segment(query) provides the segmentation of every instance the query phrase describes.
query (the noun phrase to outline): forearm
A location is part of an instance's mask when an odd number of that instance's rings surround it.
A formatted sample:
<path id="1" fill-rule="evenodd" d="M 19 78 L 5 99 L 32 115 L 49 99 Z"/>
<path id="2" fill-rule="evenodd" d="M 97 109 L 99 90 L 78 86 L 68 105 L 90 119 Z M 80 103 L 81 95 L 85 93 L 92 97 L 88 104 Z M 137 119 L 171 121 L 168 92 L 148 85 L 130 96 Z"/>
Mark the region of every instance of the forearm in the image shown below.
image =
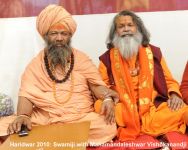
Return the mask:
<path id="1" fill-rule="evenodd" d="M 104 99 L 105 93 L 105 91 L 106 93 L 108 89 L 107 88 L 107 87 L 101 85 L 97 85 L 95 84 L 89 83 L 89 87 L 92 92 L 97 99 L 102 99 L 100 100 Z"/>
<path id="2" fill-rule="evenodd" d="M 105 86 L 101 85 L 97 85 L 89 83 L 90 90 L 91 90 L 94 95 L 97 99 L 106 100 L 115 100 L 113 101 L 117 102 L 119 101 L 119 97 L 117 93 L 117 92 L 114 91 Z"/>
<path id="3" fill-rule="evenodd" d="M 31 116 L 31 114 L 33 110 L 33 105 L 27 98 L 20 96 L 18 102 L 17 111 L 17 115 L 24 115 Z"/>
<path id="4" fill-rule="evenodd" d="M 171 97 L 175 95 L 176 96 L 180 98 L 182 98 L 182 97 L 179 93 L 175 91 L 171 91 L 170 93 L 169 91 L 169 96 Z"/>

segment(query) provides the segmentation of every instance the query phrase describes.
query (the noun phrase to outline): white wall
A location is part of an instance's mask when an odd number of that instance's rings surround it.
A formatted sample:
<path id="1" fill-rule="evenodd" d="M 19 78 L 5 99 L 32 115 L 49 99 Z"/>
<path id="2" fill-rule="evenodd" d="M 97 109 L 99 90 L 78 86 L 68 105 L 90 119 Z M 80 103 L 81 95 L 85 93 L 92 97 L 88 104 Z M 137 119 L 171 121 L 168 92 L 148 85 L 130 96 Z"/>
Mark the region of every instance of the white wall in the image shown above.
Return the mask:
<path id="1" fill-rule="evenodd" d="M 23 71 L 28 62 L 43 48 L 44 44 L 42 39 L 37 32 L 35 26 L 36 17 L 29 17 L 25 18 L 18 18 L 0 19 L 0 91 L 9 95 L 13 98 L 16 106 L 17 100 L 17 95 L 19 88 L 20 82 L 20 78 Z M 151 34 L 151 43 L 155 45 L 160 47 L 172 73 L 176 79 L 180 82 L 182 77 L 183 70 L 187 60 L 188 38 L 188 11 L 170 11 L 168 12 L 157 12 L 137 13 L 144 21 L 146 26 Z M 106 49 L 105 41 L 108 33 L 109 27 L 113 17 L 116 14 L 98 14 L 96 15 L 86 15 L 74 16 L 75 19 L 78 25 L 77 31 L 73 37 L 72 44 L 74 47 L 79 49 L 87 53 L 93 60 L 96 65 L 98 65 L 98 58 Z"/>
<path id="2" fill-rule="evenodd" d="M 143 20 L 146 26 L 151 34 L 151 43 L 155 45 L 160 47 L 170 69 L 174 77 L 180 82 L 182 77 L 182 73 L 186 62 L 188 57 L 188 11 L 170 11 L 168 12 L 157 12 L 137 13 Z M 112 17 L 116 14 L 108 14 L 104 15 L 97 15 L 75 16 L 75 18 L 78 23 L 78 29 L 74 38 L 74 45 L 78 48 L 82 49 L 92 57 L 94 62 L 98 65 L 98 56 L 102 54 L 106 49 L 105 41 L 108 33 L 109 27 L 111 23 Z"/>

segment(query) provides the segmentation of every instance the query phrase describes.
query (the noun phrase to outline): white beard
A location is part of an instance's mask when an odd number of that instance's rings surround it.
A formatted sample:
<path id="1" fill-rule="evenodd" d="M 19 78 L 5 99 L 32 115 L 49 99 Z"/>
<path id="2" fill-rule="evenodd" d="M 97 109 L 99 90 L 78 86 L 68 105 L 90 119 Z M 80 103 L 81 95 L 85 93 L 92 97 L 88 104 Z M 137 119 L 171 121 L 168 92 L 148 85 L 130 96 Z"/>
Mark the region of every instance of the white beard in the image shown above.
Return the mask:
<path id="1" fill-rule="evenodd" d="M 140 44 L 141 46 L 142 40 L 142 36 L 140 32 L 135 33 L 137 34 L 132 35 L 128 34 L 125 36 L 117 36 L 119 35 L 115 34 L 113 41 L 114 46 L 119 49 L 119 51 L 123 58 L 128 59 L 130 59 L 132 56 L 137 55 L 139 48 Z"/>

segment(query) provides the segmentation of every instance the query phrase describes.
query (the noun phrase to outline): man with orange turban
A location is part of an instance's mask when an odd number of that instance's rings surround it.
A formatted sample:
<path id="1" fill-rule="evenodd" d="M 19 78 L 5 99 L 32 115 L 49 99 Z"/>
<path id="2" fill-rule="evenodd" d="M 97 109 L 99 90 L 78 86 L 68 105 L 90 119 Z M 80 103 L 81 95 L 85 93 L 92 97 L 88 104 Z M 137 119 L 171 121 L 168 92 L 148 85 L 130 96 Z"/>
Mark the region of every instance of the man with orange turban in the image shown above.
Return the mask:
<path id="1" fill-rule="evenodd" d="M 40 52 L 29 64 L 26 68 L 22 77 L 17 110 L 17 115 L 12 123 L 8 126 L 8 133 L 11 134 L 20 130 L 21 124 L 25 124 L 30 131 L 32 125 L 46 125 L 56 123 L 62 123 L 90 121 L 89 143 L 90 142 L 104 143 L 112 140 L 116 134 L 116 125 L 114 122 L 114 101 L 118 100 L 117 93 L 107 88 L 105 83 L 102 80 L 96 66 L 92 63 L 91 59 L 82 52 L 72 47 L 70 43 L 71 38 L 76 30 L 76 23 L 70 14 L 61 6 L 53 5 L 49 5 L 41 12 L 37 18 L 37 27 L 38 31 L 45 41 L 47 45 L 45 49 Z M 94 102 L 93 97 L 103 99 L 103 108 L 100 115 L 94 112 L 93 106 Z"/>

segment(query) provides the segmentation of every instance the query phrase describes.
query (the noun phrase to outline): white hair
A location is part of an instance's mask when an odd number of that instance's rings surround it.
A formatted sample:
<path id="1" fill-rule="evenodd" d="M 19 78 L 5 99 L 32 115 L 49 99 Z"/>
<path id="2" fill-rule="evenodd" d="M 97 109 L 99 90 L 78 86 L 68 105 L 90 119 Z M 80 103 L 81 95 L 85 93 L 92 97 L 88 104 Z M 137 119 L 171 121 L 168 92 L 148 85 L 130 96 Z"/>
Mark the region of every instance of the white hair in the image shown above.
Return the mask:
<path id="1" fill-rule="evenodd" d="M 140 32 L 138 30 L 137 33 L 133 35 L 128 34 L 123 36 L 117 36 L 119 35 L 115 34 L 113 41 L 114 46 L 119 49 L 119 51 L 123 58 L 128 59 L 137 54 L 138 52 L 139 46 L 140 46 L 142 42 L 142 38 L 143 38 Z"/>

